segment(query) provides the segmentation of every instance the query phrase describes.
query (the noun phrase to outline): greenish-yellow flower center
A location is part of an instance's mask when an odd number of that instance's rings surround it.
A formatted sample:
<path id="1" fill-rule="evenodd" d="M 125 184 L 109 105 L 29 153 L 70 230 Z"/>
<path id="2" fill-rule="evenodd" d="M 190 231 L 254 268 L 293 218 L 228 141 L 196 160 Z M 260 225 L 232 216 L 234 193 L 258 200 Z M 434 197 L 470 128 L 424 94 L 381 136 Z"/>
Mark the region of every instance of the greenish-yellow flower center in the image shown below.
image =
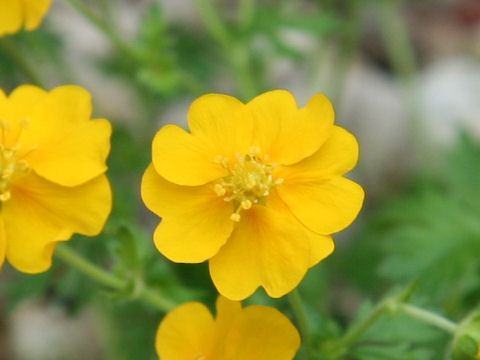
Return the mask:
<path id="1" fill-rule="evenodd" d="M 12 184 L 14 180 L 23 175 L 29 172 L 29 168 L 28 164 L 26 160 L 17 159 L 15 155 L 17 149 L 13 148 L 6 148 L 4 145 L 0 144 L 0 201 L 3 202 L 9 200 L 11 196 L 10 189 Z"/>
<path id="2" fill-rule="evenodd" d="M 0 143 L 0 202 L 4 202 L 10 199 L 11 195 L 11 187 L 13 182 L 20 177 L 28 173 L 30 169 L 28 162 L 17 155 L 19 148 L 18 141 L 24 128 L 27 126 L 27 122 L 22 122 L 17 135 L 14 140 L 15 145 L 9 146 L 6 145 L 9 133 L 10 127 L 8 123 L 4 121 L 0 121 L 1 137 L 3 143 Z"/>
<path id="3" fill-rule="evenodd" d="M 230 174 L 214 185 L 214 190 L 218 196 L 224 197 L 224 201 L 233 202 L 234 206 L 234 211 L 230 218 L 237 222 L 241 220 L 240 211 L 249 209 L 256 204 L 265 204 L 266 198 L 270 195 L 272 188 L 282 183 L 283 179 L 279 178 L 275 179 L 273 172 L 276 164 L 269 164 L 267 155 L 260 156 L 261 150 L 257 147 L 252 147 L 246 155 L 236 154 L 236 161 L 232 163 L 231 159 L 221 156 L 216 156 L 215 161 L 228 170 Z"/>

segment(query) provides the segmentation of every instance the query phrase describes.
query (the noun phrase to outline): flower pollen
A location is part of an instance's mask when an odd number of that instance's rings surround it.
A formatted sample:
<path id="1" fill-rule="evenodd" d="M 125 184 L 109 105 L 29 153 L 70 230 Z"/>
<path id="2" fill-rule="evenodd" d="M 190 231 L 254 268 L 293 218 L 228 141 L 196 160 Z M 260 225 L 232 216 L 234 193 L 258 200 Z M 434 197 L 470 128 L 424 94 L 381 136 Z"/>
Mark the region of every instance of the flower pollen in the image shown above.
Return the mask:
<path id="1" fill-rule="evenodd" d="M 240 211 L 249 209 L 255 204 L 259 204 L 264 205 L 273 187 L 279 185 L 284 181 L 281 178 L 275 179 L 273 175 L 273 171 L 277 164 L 267 164 L 268 155 L 261 156 L 261 149 L 257 147 L 252 146 L 246 155 L 236 153 L 236 160 L 234 163 L 228 158 L 219 155 L 215 157 L 215 162 L 221 165 L 231 173 L 213 186 L 214 190 L 217 195 L 223 197 L 225 201 L 234 203 L 234 212 L 230 217 L 232 221 L 239 222 L 241 218 Z"/>
<path id="2" fill-rule="evenodd" d="M 6 146 L 5 144 L 10 127 L 8 123 L 4 121 L 0 121 L 1 134 L 2 134 L 1 138 L 3 142 L 0 145 L 0 201 L 4 202 L 10 199 L 11 195 L 10 189 L 13 182 L 18 178 L 28 173 L 30 169 L 27 161 L 17 156 L 17 152 L 19 148 L 18 141 L 24 128 L 27 126 L 27 122 L 20 122 L 20 129 L 16 138 L 14 146 Z"/>

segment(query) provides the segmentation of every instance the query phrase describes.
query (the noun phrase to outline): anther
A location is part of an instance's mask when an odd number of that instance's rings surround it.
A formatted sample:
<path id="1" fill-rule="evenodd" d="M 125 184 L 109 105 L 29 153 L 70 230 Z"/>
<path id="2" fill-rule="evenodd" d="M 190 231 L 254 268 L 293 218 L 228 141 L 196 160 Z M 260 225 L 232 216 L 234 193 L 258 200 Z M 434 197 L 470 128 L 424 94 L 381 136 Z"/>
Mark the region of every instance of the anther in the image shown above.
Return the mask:
<path id="1" fill-rule="evenodd" d="M 241 207 L 245 210 L 247 210 L 251 208 L 252 206 L 252 201 L 248 200 L 243 200 L 241 203 Z"/>
<path id="2" fill-rule="evenodd" d="M 220 184 L 216 184 L 214 187 L 214 189 L 215 193 L 219 196 L 221 196 L 225 195 L 226 191 L 226 189 Z"/>
<path id="3" fill-rule="evenodd" d="M 255 205 L 265 204 L 267 198 L 275 186 L 282 183 L 284 179 L 275 179 L 273 172 L 274 168 L 271 164 L 266 163 L 263 159 L 268 159 L 268 155 L 264 154 L 260 155 L 262 150 L 257 146 L 251 146 L 248 153 L 244 154 L 236 153 L 231 165 L 229 159 L 219 155 L 215 157 L 215 162 L 221 164 L 228 170 L 229 175 L 224 177 L 221 181 L 214 185 L 213 189 L 218 196 L 222 197 L 225 202 L 232 202 L 233 212 L 230 217 L 231 221 L 239 222 L 241 218 L 241 211 L 250 209 Z"/>
<path id="4" fill-rule="evenodd" d="M 5 191 L 0 194 L 0 201 L 4 202 L 5 201 L 9 200 L 11 198 L 11 194 L 10 191 Z"/>
<path id="5" fill-rule="evenodd" d="M 231 220 L 235 222 L 239 222 L 241 218 L 240 214 L 236 213 L 233 213 L 230 217 Z"/>

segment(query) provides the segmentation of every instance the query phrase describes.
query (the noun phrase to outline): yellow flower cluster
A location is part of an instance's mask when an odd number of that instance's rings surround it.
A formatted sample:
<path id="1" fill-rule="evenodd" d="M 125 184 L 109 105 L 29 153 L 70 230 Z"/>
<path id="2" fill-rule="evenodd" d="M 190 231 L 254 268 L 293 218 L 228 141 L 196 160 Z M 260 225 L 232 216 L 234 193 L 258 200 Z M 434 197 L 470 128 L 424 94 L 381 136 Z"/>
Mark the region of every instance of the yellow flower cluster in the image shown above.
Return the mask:
<path id="1" fill-rule="evenodd" d="M 101 231 L 111 209 L 111 192 L 109 182 L 104 174 L 107 168 L 105 162 L 110 150 L 111 125 L 106 119 L 90 119 L 92 110 L 90 94 L 83 89 L 75 86 L 63 86 L 48 92 L 33 86 L 20 86 L 7 97 L 0 89 L 0 267 L 6 257 L 15 268 L 26 273 L 37 273 L 47 270 L 51 265 L 51 260 L 56 242 L 69 240 L 73 233 L 96 235 Z"/>
<path id="2" fill-rule="evenodd" d="M 208 260 L 211 277 L 219 292 L 230 300 L 242 300 L 249 296 L 261 285 L 271 297 L 280 297 L 294 289 L 303 278 L 307 270 L 332 253 L 334 245 L 330 235 L 343 229 L 352 223 L 363 204 L 364 192 L 360 185 L 342 176 L 356 165 L 358 157 L 358 145 L 356 139 L 344 129 L 334 125 L 334 111 L 328 99 L 322 95 L 313 96 L 304 108 L 298 108 L 293 96 L 285 90 L 276 90 L 261 95 L 246 104 L 230 96 L 215 94 L 202 96 L 191 105 L 188 115 L 189 132 L 173 125 L 164 126 L 156 135 L 152 147 L 153 162 L 145 172 L 142 183 L 142 197 L 148 208 L 163 218 L 155 232 L 154 239 L 157 249 L 174 262 L 197 263 Z"/>
<path id="3" fill-rule="evenodd" d="M 334 124 L 334 111 L 328 99 L 322 95 L 314 95 L 304 108 L 299 108 L 290 92 L 277 90 L 260 95 L 246 104 L 230 96 L 215 94 L 203 95 L 191 105 L 188 115 L 189 132 L 169 124 L 156 134 L 152 147 L 152 162 L 143 176 L 141 191 L 145 205 L 163 219 L 153 235 L 158 251 L 174 262 L 199 263 L 208 260 L 211 277 L 219 292 L 216 318 L 200 303 L 183 304 L 168 314 L 160 324 L 156 339 L 156 350 L 161 360 L 291 360 L 300 346 L 300 336 L 290 320 L 274 308 L 263 306 L 242 307 L 238 301 L 247 298 L 261 285 L 271 297 L 282 297 L 298 285 L 308 270 L 334 251 L 331 235 L 350 225 L 361 209 L 364 197 L 363 188 L 343 176 L 357 164 L 359 147 L 353 135 Z M 110 148 L 111 125 L 106 119 L 91 119 L 91 96 L 81 87 L 63 86 L 48 92 L 33 86 L 20 86 L 7 97 L 0 89 L 0 268 L 6 258 L 17 270 L 36 274 L 50 268 L 55 245 L 70 238 L 75 233 L 94 235 L 100 233 L 111 210 L 112 197 L 105 164 Z M 38 27 L 52 0 L 0 0 L 0 36 Z"/>
<path id="4" fill-rule="evenodd" d="M 27 30 L 33 30 L 39 27 L 43 18 L 50 7 L 52 0 L 0 0 L 0 36 L 17 33 L 23 28 Z"/>

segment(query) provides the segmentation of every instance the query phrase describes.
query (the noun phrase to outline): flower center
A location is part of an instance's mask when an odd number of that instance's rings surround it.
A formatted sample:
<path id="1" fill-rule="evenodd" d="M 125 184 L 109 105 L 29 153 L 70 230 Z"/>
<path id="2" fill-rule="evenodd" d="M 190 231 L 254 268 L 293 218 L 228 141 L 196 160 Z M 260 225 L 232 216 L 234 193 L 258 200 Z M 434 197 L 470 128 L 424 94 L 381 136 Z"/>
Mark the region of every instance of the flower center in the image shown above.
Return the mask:
<path id="1" fill-rule="evenodd" d="M 11 195 L 10 191 L 11 185 L 15 179 L 29 172 L 29 168 L 28 164 L 26 160 L 18 159 L 16 158 L 15 154 L 17 150 L 16 147 L 7 148 L 2 144 L 0 144 L 0 201 L 4 202 L 10 199 Z"/>
<path id="2" fill-rule="evenodd" d="M 28 152 L 21 157 L 17 155 L 20 146 L 18 142 L 24 129 L 28 126 L 27 121 L 22 121 L 16 135 L 10 136 L 12 134 L 10 124 L 4 120 L 0 120 L 0 141 L 1 139 L 0 148 L 0 202 L 4 202 L 10 199 L 11 195 L 10 189 L 13 182 L 18 178 L 28 173 L 30 169 L 27 161 L 21 158 L 28 155 Z M 12 143 L 15 145 L 6 145 L 6 143 Z M 33 147 L 30 152 L 34 150 Z"/>
<path id="3" fill-rule="evenodd" d="M 231 220 L 238 222 L 241 218 L 240 211 L 249 209 L 255 204 L 265 204 L 266 200 L 270 193 L 272 188 L 283 183 L 283 178 L 274 179 L 273 172 L 276 164 L 267 164 L 268 155 L 260 156 L 261 150 L 257 147 L 252 147 L 246 155 L 236 154 L 237 160 L 233 165 L 230 159 L 219 155 L 215 158 L 215 162 L 219 163 L 231 173 L 213 186 L 214 190 L 218 196 L 223 196 L 225 201 L 233 202 L 234 206 L 234 212 L 231 216 Z"/>

